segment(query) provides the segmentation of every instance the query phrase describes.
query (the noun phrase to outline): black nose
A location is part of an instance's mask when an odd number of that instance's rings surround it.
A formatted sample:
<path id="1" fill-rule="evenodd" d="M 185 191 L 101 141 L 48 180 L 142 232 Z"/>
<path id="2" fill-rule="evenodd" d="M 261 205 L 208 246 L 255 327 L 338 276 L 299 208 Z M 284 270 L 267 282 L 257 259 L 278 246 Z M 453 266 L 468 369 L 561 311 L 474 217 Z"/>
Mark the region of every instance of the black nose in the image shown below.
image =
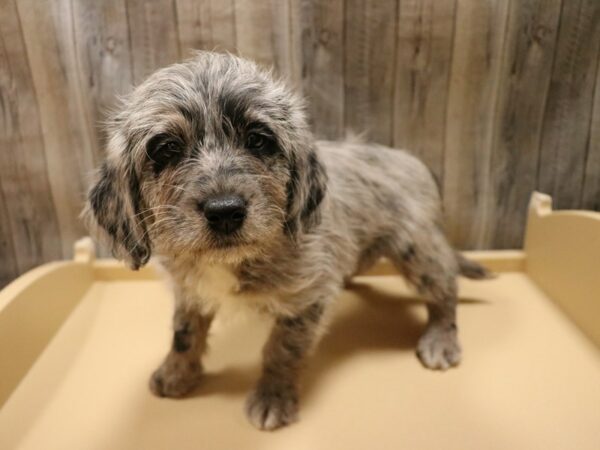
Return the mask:
<path id="1" fill-rule="evenodd" d="M 209 225 L 213 230 L 227 234 L 231 233 L 240 228 L 246 216 L 246 202 L 239 196 L 231 195 L 210 198 L 203 204 L 203 211 Z"/>

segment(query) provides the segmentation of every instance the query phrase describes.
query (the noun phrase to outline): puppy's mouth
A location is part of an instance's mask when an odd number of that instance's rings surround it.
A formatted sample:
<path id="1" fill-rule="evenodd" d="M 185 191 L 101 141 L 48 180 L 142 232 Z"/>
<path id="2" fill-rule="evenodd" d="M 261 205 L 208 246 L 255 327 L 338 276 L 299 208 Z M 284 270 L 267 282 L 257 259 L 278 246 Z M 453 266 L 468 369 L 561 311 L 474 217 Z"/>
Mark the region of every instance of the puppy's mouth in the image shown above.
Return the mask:
<path id="1" fill-rule="evenodd" d="M 210 243 L 203 249 L 203 255 L 210 261 L 217 263 L 227 263 L 236 264 L 246 259 L 255 257 L 260 251 L 260 247 L 254 242 L 245 239 L 226 236 L 227 237 L 215 238 L 214 236 Z"/>
<path id="2" fill-rule="evenodd" d="M 238 232 L 230 235 L 225 235 L 217 234 L 213 235 L 210 243 L 210 247 L 214 249 L 223 250 L 234 249 L 242 247 L 248 247 L 253 245 L 254 243 L 246 239 Z"/>
<path id="3" fill-rule="evenodd" d="M 215 249 L 223 250 L 232 249 L 246 245 L 245 243 L 233 240 L 227 239 L 229 240 L 220 240 L 214 243 L 212 246 Z"/>

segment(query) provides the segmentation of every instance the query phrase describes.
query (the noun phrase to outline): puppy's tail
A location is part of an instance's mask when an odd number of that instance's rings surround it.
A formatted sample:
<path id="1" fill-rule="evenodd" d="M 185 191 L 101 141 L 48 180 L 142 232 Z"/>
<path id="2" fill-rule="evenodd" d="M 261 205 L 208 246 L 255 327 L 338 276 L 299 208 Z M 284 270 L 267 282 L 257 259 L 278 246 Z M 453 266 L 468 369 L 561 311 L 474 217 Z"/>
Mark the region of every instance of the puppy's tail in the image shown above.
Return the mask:
<path id="1" fill-rule="evenodd" d="M 490 271 L 482 265 L 474 261 L 468 259 L 458 252 L 456 252 L 456 256 L 459 267 L 460 274 L 468 278 L 473 279 L 487 279 L 494 278 L 495 274 Z"/>

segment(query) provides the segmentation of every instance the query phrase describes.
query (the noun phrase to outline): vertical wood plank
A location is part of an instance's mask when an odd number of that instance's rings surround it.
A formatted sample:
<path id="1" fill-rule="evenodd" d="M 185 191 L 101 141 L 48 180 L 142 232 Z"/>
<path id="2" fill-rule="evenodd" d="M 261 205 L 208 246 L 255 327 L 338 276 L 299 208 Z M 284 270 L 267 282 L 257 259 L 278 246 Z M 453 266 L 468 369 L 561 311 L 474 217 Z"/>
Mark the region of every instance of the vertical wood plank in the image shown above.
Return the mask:
<path id="1" fill-rule="evenodd" d="M 493 207 L 490 194 L 490 166 L 495 106 L 499 80 L 502 49 L 504 41 L 509 2 L 475 2 L 468 0 L 458 0 L 446 124 L 443 195 L 448 235 L 454 244 L 462 248 L 488 248 L 491 241 L 490 230 L 486 228 L 487 218 Z"/>
<path id="2" fill-rule="evenodd" d="M 81 93 L 78 81 L 71 15 L 71 5 L 69 0 L 58 0 L 51 2 L 41 2 L 34 0 L 19 0 L 17 4 L 40 113 L 48 175 L 56 212 L 61 232 L 62 254 L 66 257 L 71 255 L 73 242 L 84 235 L 85 231 L 79 217 L 87 187 L 86 175 L 94 168 L 94 156 L 88 128 L 81 109 Z"/>
<path id="3" fill-rule="evenodd" d="M 397 31 L 397 42 L 394 97 L 393 134 L 394 146 L 408 149 L 422 159 L 439 180 L 443 183 L 443 155 L 447 100 L 452 54 L 456 1 L 414 0 L 402 0 L 399 5 Z"/>
<path id="4" fill-rule="evenodd" d="M 77 217 L 88 173 L 102 158 L 104 139 L 101 124 L 119 96 L 156 69 L 189 55 L 192 49 L 232 51 L 271 67 L 305 93 L 316 136 L 331 139 L 343 137 L 346 128 L 369 132 L 369 139 L 410 149 L 423 159 L 442 182 L 449 234 L 454 243 L 468 248 L 520 246 L 530 190 L 537 188 L 553 195 L 558 208 L 600 208 L 600 2 L 593 0 L 385 0 L 103 0 L 0 0 L 0 274 L 0 285 L 21 272 L 44 261 L 70 255 L 72 241 L 84 232 Z"/>
<path id="5" fill-rule="evenodd" d="M 272 39 L 274 62 L 274 67 L 277 74 L 287 81 L 289 85 L 299 90 L 302 89 L 303 72 L 302 47 L 303 34 L 312 32 L 311 27 L 306 28 L 306 23 L 302 20 L 305 15 L 303 10 L 312 7 L 310 0 L 271 0 L 272 22 Z"/>
<path id="6" fill-rule="evenodd" d="M 16 4 L 13 0 L 0 0 L 0 68 L 0 153 L 0 196 L 2 216 L 0 230 L 4 233 L 11 233 L 1 240 L 10 242 L 0 248 L 7 251 L 0 256 L 0 278 L 6 280 L 14 275 L 15 268 L 23 272 L 43 262 L 62 257 L 61 236 L 46 169 L 46 163 L 37 101 Z"/>
<path id="7" fill-rule="evenodd" d="M 317 137 L 328 139 L 339 139 L 344 137 L 344 0 L 313 0 L 304 2 L 301 12 L 302 34 L 302 67 L 303 89 L 308 101 L 308 110 L 312 120 L 313 129 Z"/>
<path id="8" fill-rule="evenodd" d="M 242 56 L 253 60 L 265 67 L 270 67 L 274 65 L 275 61 L 275 57 L 273 45 L 273 29 L 271 5 L 269 1 L 235 0 L 235 18 L 236 44 L 237 52 Z"/>
<path id="9" fill-rule="evenodd" d="M 210 0 L 211 10 L 212 36 L 212 49 L 219 51 L 223 51 L 236 52 L 237 40 L 235 22 L 235 5 L 234 0 Z"/>
<path id="10" fill-rule="evenodd" d="M 544 119 L 540 152 L 541 157 L 538 175 L 538 185 L 540 190 L 551 195 L 556 208 L 578 208 L 581 202 L 594 89 L 600 42 L 600 3 L 596 0 L 571 0 L 563 2 L 556 53 Z"/>
<path id="11" fill-rule="evenodd" d="M 344 44 L 345 66 L 344 70 L 345 82 L 345 126 L 357 132 L 367 131 L 369 138 L 377 142 L 388 145 L 392 144 L 392 108 L 396 33 L 395 29 L 397 10 L 397 2 L 388 1 L 382 2 L 375 0 L 348 0 L 345 4 L 345 40 Z"/>
<path id="12" fill-rule="evenodd" d="M 507 30 L 507 39 L 502 64 L 501 78 L 498 96 L 498 107 L 497 120 L 494 126 L 494 140 L 492 146 L 492 166 L 491 177 L 495 210 L 488 217 L 486 226 L 493 230 L 493 248 L 521 248 L 527 209 L 531 192 L 535 189 L 541 131 L 559 23 L 561 0 L 530 0 L 526 1 L 511 1 Z"/>
<path id="13" fill-rule="evenodd" d="M 18 276 L 20 272 L 18 267 L 17 258 L 14 246 L 12 232 L 10 225 L 8 205 L 3 192 L 2 184 L 0 181 L 0 289 L 10 282 L 10 281 Z M 3 132 L 0 141 L 4 146 Z M 0 57 L 0 62 L 5 60 Z M 0 87 L 2 83 L 0 80 Z"/>
<path id="14" fill-rule="evenodd" d="M 131 43 L 131 51 L 133 70 L 133 80 L 135 84 L 142 82 L 146 77 L 159 68 L 163 67 L 178 61 L 180 57 L 179 40 L 177 29 L 175 0 L 157 0 L 150 2 L 143 0 L 127 0 L 127 21 L 129 28 Z"/>
<path id="15" fill-rule="evenodd" d="M 190 57 L 193 50 L 210 49 L 214 46 L 212 35 L 212 29 L 211 4 L 210 0 L 177 0 L 176 4 L 177 24 L 178 37 L 183 57 Z"/>
<path id="16" fill-rule="evenodd" d="M 94 145 L 95 165 L 99 165 L 104 153 L 105 135 L 101 125 L 107 118 L 108 113 L 117 103 L 118 96 L 129 92 L 132 88 L 133 80 L 126 7 L 124 0 L 105 0 L 100 2 L 93 0 L 72 0 L 72 18 L 75 37 L 75 46 L 78 68 L 79 82 L 82 94 L 81 99 L 82 108 L 89 132 Z"/>
<path id="17" fill-rule="evenodd" d="M 236 47 L 234 4 L 234 0 L 177 0 L 177 26 L 182 56 L 187 57 L 191 56 L 193 50 L 208 50 L 222 52 L 228 51 L 235 53 Z"/>
<path id="18" fill-rule="evenodd" d="M 587 157 L 585 175 L 585 179 L 582 196 L 582 208 L 600 211 L 600 64 L 598 64 L 595 84 L 594 97 L 594 103 L 588 143 Z M 597 58 L 600 59 L 600 49 Z"/>

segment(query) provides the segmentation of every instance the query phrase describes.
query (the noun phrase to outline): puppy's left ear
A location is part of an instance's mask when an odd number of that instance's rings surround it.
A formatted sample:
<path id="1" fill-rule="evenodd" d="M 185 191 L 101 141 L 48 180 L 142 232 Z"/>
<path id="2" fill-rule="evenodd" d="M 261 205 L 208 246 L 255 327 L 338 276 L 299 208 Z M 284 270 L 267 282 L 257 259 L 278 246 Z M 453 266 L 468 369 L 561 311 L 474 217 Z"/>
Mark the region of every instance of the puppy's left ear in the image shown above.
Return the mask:
<path id="1" fill-rule="evenodd" d="M 290 164 L 290 178 L 288 183 L 287 192 L 288 197 L 286 230 L 293 235 L 300 231 L 308 232 L 321 222 L 320 207 L 326 194 L 327 184 L 327 174 L 325 168 L 319 159 L 317 151 L 313 146 L 309 151 L 299 155 L 293 155 Z"/>

